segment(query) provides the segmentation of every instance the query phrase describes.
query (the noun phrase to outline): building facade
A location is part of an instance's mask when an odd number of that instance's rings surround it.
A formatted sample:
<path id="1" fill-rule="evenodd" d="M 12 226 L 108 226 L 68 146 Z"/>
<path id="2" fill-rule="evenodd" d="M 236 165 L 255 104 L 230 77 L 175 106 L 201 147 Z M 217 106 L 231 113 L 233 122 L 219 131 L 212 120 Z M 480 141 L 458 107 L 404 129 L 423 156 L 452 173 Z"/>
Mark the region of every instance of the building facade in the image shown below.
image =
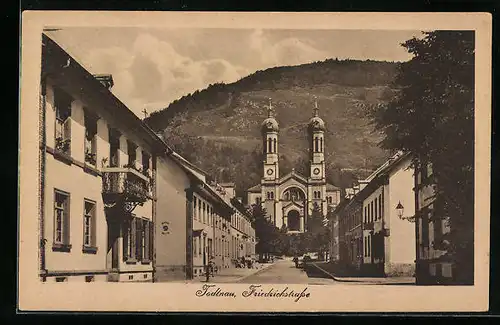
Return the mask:
<path id="1" fill-rule="evenodd" d="M 152 281 L 154 266 L 154 203 L 156 192 L 156 155 L 164 149 L 162 143 L 147 126 L 140 121 L 131 111 L 112 95 L 109 89 L 114 85 L 111 75 L 92 75 L 51 39 L 43 34 L 40 106 L 40 193 L 39 212 L 40 230 L 40 277 L 43 282 L 92 281 Z"/>
<path id="2" fill-rule="evenodd" d="M 364 273 L 372 275 L 388 276 L 397 275 L 413 276 L 415 271 L 415 225 L 407 219 L 415 214 L 413 187 L 414 170 L 411 166 L 411 159 L 409 155 L 399 152 L 392 157 L 373 174 L 369 177 L 370 181 L 359 194 L 363 199 L 363 234 L 364 252 L 363 257 Z"/>
<path id="3" fill-rule="evenodd" d="M 334 213 L 338 219 L 338 245 L 339 263 L 345 270 L 354 272 L 356 273 L 361 272 L 363 260 L 362 257 L 362 237 L 363 231 L 362 227 L 361 214 L 362 205 L 358 198 L 354 197 L 352 198 L 346 198 L 345 203 L 338 206 L 339 208 Z"/>
<path id="4" fill-rule="evenodd" d="M 434 217 L 435 194 L 437 186 L 433 178 L 432 164 L 429 163 L 419 168 L 415 176 L 415 200 L 416 212 L 415 216 L 416 224 L 416 280 L 417 284 L 427 285 L 436 284 L 448 284 L 453 283 L 453 263 L 445 259 L 447 251 L 439 245 L 443 236 L 451 231 L 446 219 L 438 218 Z"/>
<path id="5" fill-rule="evenodd" d="M 279 168 L 278 138 L 279 132 L 279 125 L 272 112 L 271 103 L 268 109 L 268 117 L 263 121 L 261 130 L 263 143 L 263 175 L 260 183 L 248 189 L 247 200 L 248 204 L 261 204 L 266 210 L 271 221 L 280 229 L 284 224 L 290 233 L 298 233 L 306 231 L 307 218 L 311 215 L 315 203 L 319 206 L 324 216 L 326 217 L 329 205 L 336 206 L 340 200 L 340 189 L 333 185 L 326 182 L 325 153 L 325 124 L 318 114 L 317 103 L 314 109 L 314 114 L 308 125 L 308 134 L 310 147 L 309 162 L 309 176 L 305 177 L 294 170 L 286 175 L 280 177 Z"/>
<path id="6" fill-rule="evenodd" d="M 415 272 L 415 225 L 408 220 L 415 212 L 413 185 L 414 172 L 411 166 L 411 160 L 409 155 L 399 152 L 394 155 L 367 178 L 348 191 L 346 200 L 335 209 L 331 222 L 338 221 L 338 233 L 332 230 L 333 242 L 337 236 L 339 244 L 337 248 L 332 244 L 331 253 L 338 251 L 339 255 L 338 261 L 348 269 L 370 276 L 413 276 Z"/>

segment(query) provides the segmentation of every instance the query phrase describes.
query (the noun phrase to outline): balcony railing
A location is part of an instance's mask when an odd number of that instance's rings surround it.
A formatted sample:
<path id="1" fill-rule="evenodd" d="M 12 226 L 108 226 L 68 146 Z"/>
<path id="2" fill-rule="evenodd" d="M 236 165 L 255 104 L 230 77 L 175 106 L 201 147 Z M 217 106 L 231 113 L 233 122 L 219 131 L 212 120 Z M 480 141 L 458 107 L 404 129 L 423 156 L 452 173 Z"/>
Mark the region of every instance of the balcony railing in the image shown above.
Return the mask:
<path id="1" fill-rule="evenodd" d="M 111 204 L 122 202 L 121 203 L 125 204 L 129 203 L 142 204 L 150 197 L 150 181 L 148 177 L 132 168 L 126 168 L 112 167 L 103 169 L 103 185 L 102 190 L 106 203 Z"/>

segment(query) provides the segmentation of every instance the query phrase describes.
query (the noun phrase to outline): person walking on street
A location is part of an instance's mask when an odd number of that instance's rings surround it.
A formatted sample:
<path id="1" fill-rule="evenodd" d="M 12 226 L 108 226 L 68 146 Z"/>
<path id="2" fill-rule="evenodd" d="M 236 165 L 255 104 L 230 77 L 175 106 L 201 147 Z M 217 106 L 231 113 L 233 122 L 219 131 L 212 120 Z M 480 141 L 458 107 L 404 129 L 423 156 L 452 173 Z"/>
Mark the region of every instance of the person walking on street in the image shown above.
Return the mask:
<path id="1" fill-rule="evenodd" d="M 295 267 L 298 268 L 298 264 L 299 260 L 297 256 L 295 255 L 293 259 L 294 264 L 295 262 Z"/>

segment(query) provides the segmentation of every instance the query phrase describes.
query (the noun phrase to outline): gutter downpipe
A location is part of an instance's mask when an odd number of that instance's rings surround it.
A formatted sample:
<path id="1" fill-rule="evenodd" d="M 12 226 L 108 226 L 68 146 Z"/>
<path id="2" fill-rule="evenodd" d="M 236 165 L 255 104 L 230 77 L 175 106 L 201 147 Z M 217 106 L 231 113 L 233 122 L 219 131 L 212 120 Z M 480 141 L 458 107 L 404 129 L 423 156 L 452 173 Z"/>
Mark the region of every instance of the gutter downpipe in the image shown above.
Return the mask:
<path id="1" fill-rule="evenodd" d="M 46 85 L 46 76 L 42 75 L 41 80 L 41 89 L 39 107 L 40 112 L 39 127 L 39 134 L 40 138 L 39 149 L 39 189 L 40 193 L 39 202 L 39 257 L 40 259 L 39 264 L 41 281 L 45 281 L 46 267 L 45 254 L 46 256 L 45 248 L 46 242 L 44 228 L 44 221 L 45 215 L 44 211 L 45 205 L 45 180 L 46 158 Z"/>

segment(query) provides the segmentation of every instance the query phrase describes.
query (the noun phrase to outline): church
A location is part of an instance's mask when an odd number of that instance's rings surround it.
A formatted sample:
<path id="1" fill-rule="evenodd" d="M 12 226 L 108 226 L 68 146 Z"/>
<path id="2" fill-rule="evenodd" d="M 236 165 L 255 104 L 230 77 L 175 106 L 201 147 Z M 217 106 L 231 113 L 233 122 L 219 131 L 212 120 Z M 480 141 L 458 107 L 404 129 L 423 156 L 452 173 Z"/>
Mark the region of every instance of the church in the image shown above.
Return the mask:
<path id="1" fill-rule="evenodd" d="M 326 218 L 328 207 L 334 207 L 340 202 L 340 188 L 326 182 L 326 172 L 324 155 L 325 141 L 325 123 L 319 116 L 317 102 L 315 102 L 313 117 L 310 119 L 307 130 L 309 138 L 309 176 L 298 174 L 294 169 L 289 173 L 280 177 L 279 170 L 279 156 L 278 151 L 279 125 L 273 114 L 271 103 L 268 108 L 268 116 L 261 125 L 264 158 L 262 168 L 262 178 L 260 183 L 247 190 L 248 204 L 261 204 L 266 210 L 271 221 L 280 229 L 285 224 L 289 233 L 298 233 L 305 232 L 308 218 L 311 214 L 316 203 Z"/>

